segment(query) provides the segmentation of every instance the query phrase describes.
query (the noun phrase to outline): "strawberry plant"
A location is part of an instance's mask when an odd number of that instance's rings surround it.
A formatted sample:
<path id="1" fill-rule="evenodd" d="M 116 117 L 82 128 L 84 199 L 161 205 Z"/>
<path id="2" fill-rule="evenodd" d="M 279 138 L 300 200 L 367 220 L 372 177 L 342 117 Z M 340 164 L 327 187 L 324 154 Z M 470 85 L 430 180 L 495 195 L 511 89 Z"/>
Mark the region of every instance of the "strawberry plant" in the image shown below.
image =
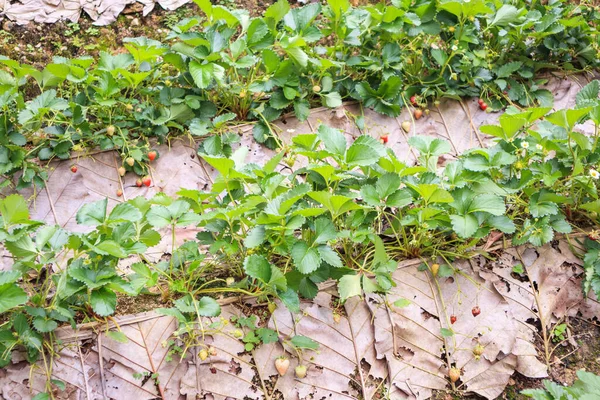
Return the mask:
<path id="1" fill-rule="evenodd" d="M 149 175 L 150 164 L 157 155 L 150 150 L 155 141 L 161 143 L 178 134 L 205 139 L 201 150 L 209 154 L 228 153 L 237 136 L 227 130 L 231 125 L 253 120 L 255 140 L 272 148 L 281 147 L 274 121 L 289 110 L 301 120 L 306 119 L 312 106 L 338 107 L 344 99 L 356 99 L 384 114 L 396 116 L 407 103 L 425 110 L 428 102 L 443 96 L 480 96 L 482 110 L 496 110 L 508 104 L 546 107 L 552 104 L 552 95 L 540 86 L 546 81 L 535 77 L 543 69 L 586 70 L 598 65 L 597 27 L 586 22 L 598 18 L 598 11 L 591 6 L 556 2 L 548 5 L 518 1 L 512 4 L 488 3 L 482 0 L 396 2 L 352 7 L 348 1 L 330 1 L 291 8 L 286 0 L 280 0 L 268 8 L 262 16 L 251 18 L 245 10 L 231 10 L 204 0 L 196 1 L 203 15 L 174 23 L 164 42 L 141 37 L 124 39 L 125 53 L 113 55 L 101 51 L 99 59 L 55 57 L 42 71 L 0 55 L 0 109 L 0 171 L 6 178 L 2 184 L 23 188 L 34 184 L 41 187 L 47 179 L 44 165 L 53 158 L 64 159 L 91 148 L 118 149 L 124 161 L 122 168 L 142 176 Z M 414 111 L 418 120 L 421 109 Z"/>

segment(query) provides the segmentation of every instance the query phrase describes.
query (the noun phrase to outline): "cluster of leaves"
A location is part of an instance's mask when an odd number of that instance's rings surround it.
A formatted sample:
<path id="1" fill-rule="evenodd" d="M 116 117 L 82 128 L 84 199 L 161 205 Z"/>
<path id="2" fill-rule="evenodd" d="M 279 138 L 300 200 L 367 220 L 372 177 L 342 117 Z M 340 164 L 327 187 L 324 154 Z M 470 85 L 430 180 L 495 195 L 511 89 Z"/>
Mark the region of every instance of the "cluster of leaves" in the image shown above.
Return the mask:
<path id="1" fill-rule="evenodd" d="M 537 400 L 591 400 L 600 397 L 600 377 L 592 373 L 580 369 L 577 373 L 578 379 L 574 382 L 572 386 L 567 387 L 560 385 L 548 380 L 544 380 L 544 389 L 528 389 L 520 392 L 530 398 Z"/>
<path id="2" fill-rule="evenodd" d="M 87 233 L 71 233 L 30 220 L 26 202 L 20 195 L 11 195 L 0 201 L 0 238 L 13 257 L 13 270 L 0 272 L 0 312 L 12 314 L 0 327 L 0 353 L 5 364 L 13 347 L 25 346 L 32 361 L 42 349 L 42 335 L 51 333 L 60 323 L 73 322 L 76 313 L 92 319 L 103 319 L 115 313 L 118 296 L 134 296 L 153 287 L 169 299 L 175 299 L 175 308 L 162 311 L 177 318 L 182 328 L 192 332 L 200 316 L 218 316 L 221 307 L 208 295 L 227 291 L 254 296 L 263 301 L 278 297 L 290 310 L 299 311 L 299 296 L 310 299 L 317 295 L 319 283 L 329 279 L 337 280 L 341 300 L 367 292 L 386 292 L 394 285 L 391 275 L 398 259 L 409 257 L 443 257 L 449 265 L 455 258 L 472 256 L 474 247 L 495 230 L 511 236 L 514 244 L 530 243 L 539 246 L 552 240 L 556 232 L 567 233 L 574 229 L 598 224 L 598 188 L 600 104 L 598 99 L 600 84 L 595 80 L 579 93 L 576 108 L 551 112 L 549 108 L 532 108 L 523 112 L 512 108 L 500 118 L 499 126 L 485 126 L 480 129 L 498 138 L 495 146 L 485 149 L 473 149 L 440 167 L 440 156 L 450 151 L 449 142 L 426 136 L 411 136 L 409 144 L 420 153 L 417 166 L 408 166 L 397 158 L 393 151 L 371 136 L 363 135 L 349 143 L 342 132 L 321 124 L 316 133 L 296 135 L 292 144 L 279 152 L 263 166 L 244 162 L 249 148 L 240 147 L 231 154 L 202 154 L 203 159 L 220 173 L 208 191 L 181 189 L 175 199 L 160 193 L 149 200 L 139 197 L 120 204 L 108 211 L 106 199 L 85 205 L 77 213 L 77 222 L 92 229 Z M 598 288 L 597 238 L 586 259 L 586 290 Z M 153 263 L 145 255 L 146 251 L 171 232 L 170 256 Z M 195 239 L 178 245 L 177 229 L 192 226 L 199 230 Z M 269 331 L 253 332 L 244 336 L 249 347 L 273 338 Z M 595 135 L 587 136 L 573 130 L 575 124 L 590 120 L 596 128 Z M 301 163 L 296 169 L 281 167 L 286 156 L 288 164 Z M 131 275 L 120 269 L 122 260 L 131 266 Z"/>
<path id="3" fill-rule="evenodd" d="M 173 26 L 166 43 L 144 38 L 125 39 L 124 45 L 128 52 L 115 55 L 104 53 L 96 60 L 86 56 L 73 59 L 57 57 L 41 71 L 0 55 L 0 173 L 9 178 L 19 171 L 16 188 L 43 184 L 48 177 L 42 166 L 46 160 L 70 158 L 71 152 L 94 148 L 119 150 L 125 161 L 123 167 L 140 175 L 147 175 L 149 140 L 167 141 L 169 135 L 188 134 L 197 137 L 212 135 L 207 147 L 223 149 L 237 139 L 227 129 L 240 121 L 255 120 L 255 140 L 272 147 L 279 145 L 273 121 L 289 109 L 300 119 L 307 119 L 310 107 L 318 104 L 337 108 L 344 99 L 356 99 L 382 113 L 397 116 L 408 97 L 417 96 L 415 104 L 426 108 L 427 102 L 443 96 L 481 96 L 495 110 L 507 103 L 550 105 L 552 95 L 539 87 L 544 81 L 533 77 L 539 70 L 557 68 L 569 70 L 598 66 L 598 46 L 596 26 L 587 22 L 599 19 L 594 7 L 558 1 L 543 2 L 470 0 L 416 1 L 398 0 L 353 8 L 347 0 L 328 0 L 326 5 L 315 3 L 292 9 L 286 0 L 278 0 L 260 17 L 251 18 L 246 10 L 232 10 L 211 4 L 209 0 L 195 0 L 205 16 L 186 19 Z"/>

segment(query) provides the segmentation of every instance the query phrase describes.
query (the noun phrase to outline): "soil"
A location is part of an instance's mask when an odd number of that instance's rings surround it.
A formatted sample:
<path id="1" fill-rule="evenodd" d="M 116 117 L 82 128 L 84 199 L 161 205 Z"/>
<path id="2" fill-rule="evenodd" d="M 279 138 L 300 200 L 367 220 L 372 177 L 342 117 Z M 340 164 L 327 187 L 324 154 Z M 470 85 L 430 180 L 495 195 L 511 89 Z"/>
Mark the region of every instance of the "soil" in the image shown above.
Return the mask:
<path id="1" fill-rule="evenodd" d="M 124 295 L 118 297 L 117 305 L 115 315 L 123 315 L 132 314 L 150 311 L 160 308 L 168 308 L 173 306 L 170 301 L 165 302 L 160 295 L 141 294 L 135 297 Z"/>
<path id="2" fill-rule="evenodd" d="M 8 20 L 4 21 L 0 34 L 0 54 L 23 63 L 29 64 L 41 69 L 47 64 L 51 62 L 54 56 L 70 57 L 89 56 L 97 57 L 101 51 L 115 53 L 124 51 L 123 46 L 123 38 L 144 36 L 156 40 L 164 40 L 172 26 L 182 19 L 202 14 L 199 9 L 194 3 L 185 5 L 174 11 L 167 11 L 157 6 L 152 13 L 144 18 L 141 13 L 141 7 L 128 7 L 118 18 L 116 22 L 107 26 L 94 26 L 92 20 L 87 17 L 82 18 L 76 23 L 68 22 L 58 22 L 54 24 L 40 24 L 31 22 L 27 25 L 19 26 Z M 222 0 L 215 2 L 225 6 L 242 8 L 248 10 L 252 16 L 259 15 L 272 4 L 273 0 Z"/>

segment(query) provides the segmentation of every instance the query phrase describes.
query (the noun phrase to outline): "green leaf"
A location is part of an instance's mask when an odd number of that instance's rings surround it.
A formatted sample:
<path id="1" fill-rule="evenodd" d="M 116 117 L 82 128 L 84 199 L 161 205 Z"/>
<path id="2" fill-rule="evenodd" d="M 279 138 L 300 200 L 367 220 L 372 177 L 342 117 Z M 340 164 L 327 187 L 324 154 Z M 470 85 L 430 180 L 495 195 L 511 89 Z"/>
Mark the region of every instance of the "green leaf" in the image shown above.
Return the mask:
<path id="1" fill-rule="evenodd" d="M 544 225 L 538 228 L 540 229 L 535 229 L 529 237 L 529 242 L 535 246 L 541 246 L 549 242 L 553 239 L 554 235 L 553 230 L 550 226 Z"/>
<path id="2" fill-rule="evenodd" d="M 499 68 L 496 72 L 498 78 L 506 78 L 518 70 L 522 67 L 522 62 L 518 61 L 513 61 L 515 62 L 510 62 L 503 65 Z"/>
<path id="3" fill-rule="evenodd" d="M 213 81 L 218 73 L 217 71 L 216 64 L 211 63 L 203 64 L 197 61 L 193 60 L 189 64 L 189 71 L 194 81 L 198 88 L 202 89 L 206 89 Z"/>
<path id="4" fill-rule="evenodd" d="M 264 18 L 273 20 L 274 24 L 272 25 L 274 26 L 280 21 L 282 20 L 285 15 L 289 12 L 290 6 L 287 0 L 279 0 L 275 3 L 274 3 L 268 7 L 264 14 Z"/>
<path id="5" fill-rule="evenodd" d="M 497 12 L 494 18 L 490 24 L 489 27 L 496 25 L 500 26 L 504 26 L 514 21 L 518 18 L 519 14 L 519 10 L 512 5 L 504 4 Z"/>
<path id="6" fill-rule="evenodd" d="M 200 299 L 197 303 L 197 312 L 200 316 L 211 317 L 215 317 L 221 314 L 221 310 L 220 305 L 215 299 L 205 296 L 200 298 Z"/>
<path id="7" fill-rule="evenodd" d="M 287 290 L 278 294 L 279 298 L 288 309 L 292 312 L 296 313 L 300 312 L 300 301 L 297 292 L 290 288 L 287 289 Z"/>
<path id="8" fill-rule="evenodd" d="M 330 108 L 336 108 L 342 105 L 342 100 L 341 95 L 337 92 L 332 92 L 322 96 L 324 105 Z"/>
<path id="9" fill-rule="evenodd" d="M 417 191 L 426 203 L 449 203 L 455 200 L 454 199 L 453 196 L 447 191 L 438 187 L 438 185 L 434 184 L 420 184 L 417 186 L 409 185 L 416 191 Z"/>
<path id="10" fill-rule="evenodd" d="M 403 308 L 408 306 L 413 303 L 408 300 L 404 298 L 401 298 L 397 300 L 392 304 L 396 307 Z"/>
<path id="11" fill-rule="evenodd" d="M 356 296 L 360 296 L 362 292 L 361 285 L 361 275 L 345 275 L 339 279 L 338 285 L 338 289 L 340 296 L 340 300 L 343 302 L 349 298 Z"/>
<path id="12" fill-rule="evenodd" d="M 96 249 L 113 256 L 120 258 L 124 258 L 128 255 L 119 244 L 112 240 L 105 240 L 95 246 Z"/>
<path id="13" fill-rule="evenodd" d="M 576 105 L 579 107 L 584 107 L 593 106 L 597 105 L 600 100 L 599 98 L 600 94 L 600 80 L 593 80 L 579 91 L 576 96 Z"/>
<path id="14" fill-rule="evenodd" d="M 332 266 L 338 268 L 342 267 L 343 265 L 342 261 L 337 252 L 330 247 L 326 245 L 322 245 L 318 247 L 318 251 L 320 256 L 323 261 Z"/>
<path id="15" fill-rule="evenodd" d="M 477 219 L 474 215 L 470 214 L 465 215 L 449 215 L 452 223 L 452 227 L 459 237 L 463 238 L 467 238 L 471 237 L 478 230 L 479 226 Z"/>
<path id="16" fill-rule="evenodd" d="M 306 242 L 302 241 L 297 241 L 293 246 L 290 252 L 295 265 L 299 272 L 304 274 L 308 274 L 314 271 L 319 268 L 321 262 L 321 258 L 317 249 L 309 247 Z"/>
<path id="17" fill-rule="evenodd" d="M 116 308 L 117 298 L 116 294 L 111 290 L 105 287 L 100 288 L 91 292 L 90 303 L 94 312 L 100 316 L 107 316 L 111 315 L 115 312 Z"/>
<path id="18" fill-rule="evenodd" d="M 475 197 L 471 203 L 469 207 L 469 212 L 487 212 L 494 215 L 499 216 L 504 214 L 506 209 L 504 201 L 501 197 L 496 195 L 490 194 L 480 194 Z"/>
<path id="19" fill-rule="evenodd" d="M 297 335 L 291 338 L 291 342 L 295 347 L 299 349 L 303 349 L 318 350 L 319 346 L 319 344 L 313 340 L 305 336 L 299 335 Z"/>
<path id="20" fill-rule="evenodd" d="M 149 224 L 155 228 L 161 228 L 167 226 L 171 224 L 171 214 L 168 208 L 164 206 L 160 205 L 156 205 L 151 208 L 146 215 L 146 219 Z"/>
<path id="21" fill-rule="evenodd" d="M 342 156 L 346 153 L 347 146 L 347 142 L 345 137 L 341 131 L 324 125 L 320 125 L 317 131 L 318 137 L 323 143 L 326 149 L 330 152 L 335 155 Z"/>
<path id="22" fill-rule="evenodd" d="M 337 239 L 337 233 L 334 225 L 332 221 L 328 218 L 320 217 L 315 222 L 315 234 L 314 243 L 319 244 L 324 244 L 331 240 Z"/>
<path id="23" fill-rule="evenodd" d="M 488 222 L 490 226 L 501 231 L 501 232 L 511 234 L 516 231 L 516 227 L 513 221 L 509 217 L 505 215 L 495 216 L 489 218 Z"/>
<path id="24" fill-rule="evenodd" d="M 539 198 L 544 194 L 544 191 L 535 193 L 530 197 L 529 210 L 531 215 L 536 218 L 542 217 L 548 215 L 554 215 L 558 213 L 558 208 L 557 204 L 551 201 L 544 200 L 543 197 Z"/>
<path id="25" fill-rule="evenodd" d="M 245 258 L 244 263 L 244 270 L 247 275 L 253 278 L 259 279 L 268 284 L 271 276 L 271 266 L 268 260 L 264 256 L 253 254 Z"/>
<path id="26" fill-rule="evenodd" d="M 299 121 L 303 122 L 307 120 L 310 114 L 310 104 L 307 100 L 303 99 L 299 100 L 294 101 L 293 108 L 294 106 L 294 112 Z"/>
<path id="27" fill-rule="evenodd" d="M 0 271 L 0 285 L 3 285 L 9 283 L 13 283 L 20 279 L 22 275 L 23 274 L 19 271 L 15 270 L 12 270 L 8 271 Z"/>
<path id="28" fill-rule="evenodd" d="M 308 63 L 308 56 L 303 50 L 298 47 L 293 47 L 285 49 L 285 51 L 292 60 L 301 66 L 301 67 L 306 68 Z"/>
<path id="29" fill-rule="evenodd" d="M 0 201 L 0 214 L 2 217 L 5 226 L 9 226 L 29 222 L 29 212 L 27 203 L 21 195 L 16 194 L 12 194 Z"/>
<path id="30" fill-rule="evenodd" d="M 122 343 L 128 343 L 129 339 L 128 338 L 123 332 L 119 331 L 107 331 L 106 334 L 107 337 L 117 342 Z"/>
<path id="31" fill-rule="evenodd" d="M 363 135 L 357 138 L 347 151 L 346 156 L 346 163 L 350 166 L 367 166 L 376 163 L 379 159 L 385 155 L 386 150 L 382 143 L 370 136 Z"/>
<path id="32" fill-rule="evenodd" d="M 17 285 L 13 283 L 8 283 L 6 284 L 0 285 L 0 314 L 4 313 L 12 308 L 16 307 L 27 302 L 28 298 L 27 293 Z"/>
<path id="33" fill-rule="evenodd" d="M 38 332 L 45 333 L 51 332 L 55 330 L 58 326 L 57 322 L 55 320 L 46 318 L 47 317 L 37 317 L 33 319 L 33 326 Z"/>
<path id="34" fill-rule="evenodd" d="M 255 248 L 261 245 L 264 241 L 266 236 L 265 227 L 260 225 L 254 227 L 248 232 L 246 237 L 244 241 L 244 246 L 248 248 Z"/>
<path id="35" fill-rule="evenodd" d="M 443 337 L 450 337 L 454 336 L 454 332 L 452 330 L 445 328 L 441 328 L 440 333 Z"/>
<path id="36" fill-rule="evenodd" d="M 107 198 L 91 203 L 86 204 L 82 207 L 81 207 L 77 213 L 76 218 L 77 223 L 82 225 L 93 226 L 101 225 L 105 222 L 106 218 L 107 206 Z"/>
<path id="37" fill-rule="evenodd" d="M 271 329 L 267 328 L 259 328 L 255 330 L 255 332 L 256 336 L 260 339 L 263 344 L 267 344 L 276 342 L 278 341 L 278 337 L 277 332 Z"/>

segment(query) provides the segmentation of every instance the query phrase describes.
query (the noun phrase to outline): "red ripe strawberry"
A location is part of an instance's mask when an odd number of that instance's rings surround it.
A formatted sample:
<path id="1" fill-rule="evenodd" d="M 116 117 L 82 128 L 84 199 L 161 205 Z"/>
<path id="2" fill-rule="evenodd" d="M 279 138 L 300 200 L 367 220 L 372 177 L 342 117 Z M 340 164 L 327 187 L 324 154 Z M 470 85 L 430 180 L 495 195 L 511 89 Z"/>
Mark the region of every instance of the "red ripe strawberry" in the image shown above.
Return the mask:
<path id="1" fill-rule="evenodd" d="M 217 373 L 217 369 L 214 367 L 210 367 L 210 371 L 212 374 L 216 374 Z"/>
<path id="2" fill-rule="evenodd" d="M 481 105 L 484 103 L 484 100 L 481 98 L 478 99 L 478 104 Z"/>
<path id="3" fill-rule="evenodd" d="M 488 107 L 487 103 L 483 102 L 484 103 L 481 103 L 479 107 L 480 107 L 481 110 L 485 111 Z"/>
<path id="4" fill-rule="evenodd" d="M 70 169 L 72 173 L 76 173 L 78 169 L 79 168 L 75 165 L 72 165 L 70 168 Z"/>
<path id="5" fill-rule="evenodd" d="M 137 187 L 141 187 L 143 184 L 142 180 L 141 179 L 137 179 L 136 181 L 136 185 Z"/>
<path id="6" fill-rule="evenodd" d="M 380 137 L 380 141 L 384 144 L 387 144 L 388 142 L 388 135 L 384 135 Z"/>
<path id="7" fill-rule="evenodd" d="M 457 321 L 457 317 L 455 315 L 451 315 L 450 320 L 451 324 L 453 324 Z"/>
<path id="8" fill-rule="evenodd" d="M 474 306 L 472 310 L 472 314 L 475 318 L 476 317 L 481 313 L 480 307 L 478 306 Z"/>
<path id="9" fill-rule="evenodd" d="M 417 104 L 417 100 L 416 95 L 414 95 L 410 97 L 410 101 L 412 105 L 416 105 Z"/>
<path id="10" fill-rule="evenodd" d="M 117 197 L 121 197 L 123 195 L 123 191 L 120 189 L 118 189 L 116 193 Z"/>
<path id="11" fill-rule="evenodd" d="M 423 114 L 423 111 L 420 109 L 416 109 L 414 112 L 414 116 L 417 120 L 421 118 Z"/>
<path id="12" fill-rule="evenodd" d="M 149 187 L 151 184 L 151 178 L 148 176 L 144 176 L 146 177 L 142 178 L 142 182 L 145 186 Z"/>
<path id="13" fill-rule="evenodd" d="M 157 152 L 154 150 L 150 150 L 147 155 L 149 160 L 152 161 L 154 161 L 155 160 L 157 156 Z"/>

